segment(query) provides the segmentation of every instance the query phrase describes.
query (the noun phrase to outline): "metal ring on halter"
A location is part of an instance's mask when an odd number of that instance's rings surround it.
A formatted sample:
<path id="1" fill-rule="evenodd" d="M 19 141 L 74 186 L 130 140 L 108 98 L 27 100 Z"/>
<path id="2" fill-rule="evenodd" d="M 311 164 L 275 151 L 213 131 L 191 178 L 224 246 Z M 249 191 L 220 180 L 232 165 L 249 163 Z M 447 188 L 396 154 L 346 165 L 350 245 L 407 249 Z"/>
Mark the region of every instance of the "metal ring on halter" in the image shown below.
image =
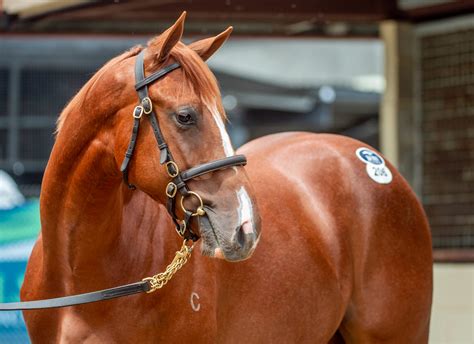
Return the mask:
<path id="1" fill-rule="evenodd" d="M 165 165 L 168 175 L 173 178 L 179 175 L 179 169 L 177 165 L 174 161 L 167 161 Z M 170 170 L 169 166 L 172 166 L 174 168 L 175 172 L 176 173 L 171 173 Z"/>
<path id="2" fill-rule="evenodd" d="M 202 199 L 196 192 L 190 191 L 189 191 L 187 195 L 181 197 L 181 201 L 180 202 L 182 210 L 186 213 L 186 212 L 190 212 L 184 206 L 184 200 L 186 196 L 191 196 L 189 195 L 195 196 L 198 200 L 200 204 L 194 213 L 192 212 L 191 216 L 203 216 L 205 213 L 205 211 L 203 207 L 203 203 Z"/>

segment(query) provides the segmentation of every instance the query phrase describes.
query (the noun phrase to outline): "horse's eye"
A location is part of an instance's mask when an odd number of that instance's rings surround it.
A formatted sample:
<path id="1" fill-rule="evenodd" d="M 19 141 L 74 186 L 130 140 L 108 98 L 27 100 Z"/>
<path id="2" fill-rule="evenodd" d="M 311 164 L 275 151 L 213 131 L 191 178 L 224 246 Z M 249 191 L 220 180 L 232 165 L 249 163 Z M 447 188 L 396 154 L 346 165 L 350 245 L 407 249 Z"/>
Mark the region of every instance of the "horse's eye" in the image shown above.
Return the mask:
<path id="1" fill-rule="evenodd" d="M 176 117 L 179 124 L 184 125 L 190 125 L 194 123 L 194 121 L 193 117 L 190 113 L 186 112 L 182 111 L 184 112 L 179 112 Z"/>

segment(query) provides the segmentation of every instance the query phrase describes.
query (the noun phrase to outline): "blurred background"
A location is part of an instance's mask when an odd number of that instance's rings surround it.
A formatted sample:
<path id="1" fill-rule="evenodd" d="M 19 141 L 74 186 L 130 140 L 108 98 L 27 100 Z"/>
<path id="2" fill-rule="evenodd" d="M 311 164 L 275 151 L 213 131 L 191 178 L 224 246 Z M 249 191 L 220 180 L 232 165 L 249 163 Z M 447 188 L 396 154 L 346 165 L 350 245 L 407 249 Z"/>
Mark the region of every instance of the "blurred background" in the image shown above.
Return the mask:
<path id="1" fill-rule="evenodd" d="M 359 139 L 382 151 L 407 179 L 423 203 L 431 224 L 435 257 L 435 292 L 430 343 L 474 343 L 474 102 L 474 1 L 412 0 L 315 0 L 311 1 L 187 0 L 126 0 L 103 1 L 77 0 L 0 0 L 0 302 L 17 301 L 25 267 L 33 243 L 40 228 L 38 199 L 42 177 L 54 140 L 55 122 L 62 109 L 88 79 L 110 58 L 137 44 L 145 44 L 147 40 L 170 26 L 184 10 L 188 11 L 185 34 L 186 42 L 217 34 L 231 24 L 234 28 L 231 39 L 208 61 L 220 84 L 225 108 L 229 117 L 228 130 L 236 148 L 254 138 L 271 133 L 292 130 L 339 133 Z M 0 313 L 0 343 L 28 342 L 21 313 Z"/>

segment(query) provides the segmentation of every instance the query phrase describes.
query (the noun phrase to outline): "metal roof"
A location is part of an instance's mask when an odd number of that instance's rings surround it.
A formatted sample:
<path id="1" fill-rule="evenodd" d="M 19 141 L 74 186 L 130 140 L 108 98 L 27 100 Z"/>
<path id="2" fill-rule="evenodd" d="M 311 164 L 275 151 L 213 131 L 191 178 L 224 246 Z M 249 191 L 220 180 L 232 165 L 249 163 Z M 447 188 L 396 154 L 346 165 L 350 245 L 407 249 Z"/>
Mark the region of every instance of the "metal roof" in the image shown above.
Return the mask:
<path id="1" fill-rule="evenodd" d="M 3 0 L 3 16 L 1 15 L 2 5 L 0 0 L 0 31 L 23 32 L 58 32 L 157 33 L 169 26 L 179 15 L 182 11 L 188 11 L 187 26 L 187 33 L 211 33 L 221 30 L 224 25 L 233 24 L 236 34 L 352 36 L 374 36 L 378 34 L 377 22 L 386 19 L 396 19 L 416 21 L 459 14 L 464 14 L 474 11 L 474 3 L 470 1 L 424 0 L 359 0 L 355 1 L 335 0 L 294 0 L 290 1 L 280 0 L 265 1 L 243 0 L 170 0 L 166 1 L 150 0 L 122 0 L 104 1 L 82 0 Z"/>

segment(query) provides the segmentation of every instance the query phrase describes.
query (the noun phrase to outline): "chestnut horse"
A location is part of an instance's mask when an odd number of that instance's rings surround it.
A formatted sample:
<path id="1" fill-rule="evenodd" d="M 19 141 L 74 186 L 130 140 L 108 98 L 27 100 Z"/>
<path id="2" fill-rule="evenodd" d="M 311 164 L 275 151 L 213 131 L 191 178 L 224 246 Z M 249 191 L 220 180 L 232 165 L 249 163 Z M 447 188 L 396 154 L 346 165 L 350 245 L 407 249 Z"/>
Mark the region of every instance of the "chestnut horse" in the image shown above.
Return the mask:
<path id="1" fill-rule="evenodd" d="M 24 317 L 33 343 L 327 343 L 427 343 L 432 292 L 432 258 L 429 228 L 422 207 L 406 182 L 387 161 L 385 168 L 394 174 L 389 183 L 378 183 L 367 175 L 366 164 L 354 153 L 366 144 L 345 137 L 304 133 L 284 133 L 258 139 L 239 149 L 249 158 L 247 167 L 234 167 L 204 175 L 189 182 L 190 189 L 200 193 L 206 208 L 205 220 L 191 222 L 191 228 L 201 236 L 201 253 L 195 253 L 186 266 L 161 291 L 97 303 L 50 310 L 24 311 Z M 222 45 L 232 30 L 187 46 L 180 42 L 184 19 L 184 13 L 174 25 L 143 48 L 137 47 L 111 60 L 84 86 L 59 117 L 57 138 L 45 173 L 41 195 L 41 233 L 30 258 L 21 295 L 23 300 L 41 299 L 87 292 L 133 282 L 161 271 L 172 258 L 181 241 L 165 208 L 165 187 L 169 177 L 162 166 L 150 123 L 143 118 L 128 178 L 138 189 L 130 190 L 122 181 L 120 168 L 130 137 L 137 95 L 134 89 L 134 64 L 138 53 L 143 50 L 146 76 L 175 61 L 182 65 L 150 86 L 149 91 L 163 134 L 178 165 L 183 169 L 234 154 L 223 124 L 225 119 L 216 81 L 204 62 Z M 253 227 L 242 234 L 243 218 Z"/>

